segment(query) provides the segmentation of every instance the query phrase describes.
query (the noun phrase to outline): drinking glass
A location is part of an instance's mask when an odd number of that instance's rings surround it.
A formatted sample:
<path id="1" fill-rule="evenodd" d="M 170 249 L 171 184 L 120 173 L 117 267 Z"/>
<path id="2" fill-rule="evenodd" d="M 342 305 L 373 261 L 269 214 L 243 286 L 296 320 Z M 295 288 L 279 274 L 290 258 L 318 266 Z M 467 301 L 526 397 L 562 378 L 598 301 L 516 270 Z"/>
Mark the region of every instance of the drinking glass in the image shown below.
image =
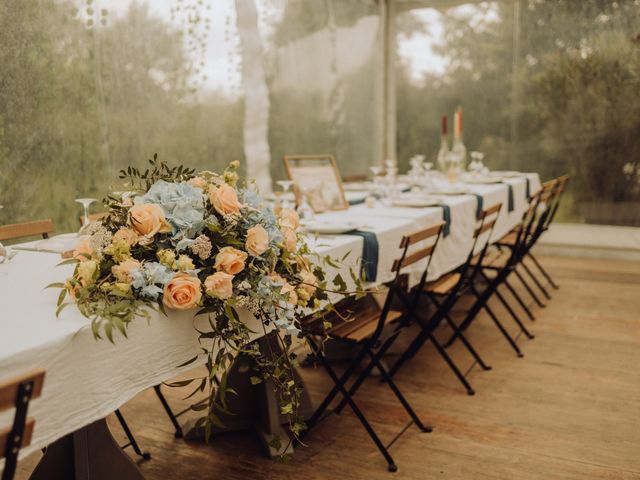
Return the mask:
<path id="1" fill-rule="evenodd" d="M 301 201 L 299 205 L 296 210 L 300 219 L 303 223 L 312 222 L 315 218 L 315 213 L 308 201 L 308 198 L 311 191 L 311 187 L 306 186 L 304 187 L 299 187 L 300 191 Z"/>
<path id="2" fill-rule="evenodd" d="M 292 203 L 289 197 L 290 189 L 294 182 L 290 180 L 279 180 L 275 183 L 281 187 L 283 191 L 282 194 L 282 208 L 288 209 L 292 209 Z"/>
<path id="3" fill-rule="evenodd" d="M 84 212 L 83 221 L 83 225 L 81 226 L 85 227 L 90 224 L 89 215 L 89 207 L 92 203 L 96 201 L 96 199 L 94 198 L 78 198 L 74 200 L 79 203 L 83 206 Z"/>

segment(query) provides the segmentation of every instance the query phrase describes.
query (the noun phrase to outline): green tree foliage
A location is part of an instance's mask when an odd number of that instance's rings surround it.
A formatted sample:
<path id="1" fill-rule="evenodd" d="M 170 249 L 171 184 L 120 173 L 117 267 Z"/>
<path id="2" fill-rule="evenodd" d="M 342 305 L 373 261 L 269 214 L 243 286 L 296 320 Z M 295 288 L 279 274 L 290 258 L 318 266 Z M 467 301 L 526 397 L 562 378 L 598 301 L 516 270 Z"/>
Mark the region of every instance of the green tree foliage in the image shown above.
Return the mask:
<path id="1" fill-rule="evenodd" d="M 0 213 L 3 223 L 47 217 L 52 217 L 59 231 L 76 229 L 81 211 L 73 199 L 79 196 L 103 198 L 109 189 L 118 188 L 117 171 L 129 165 L 142 167 L 155 151 L 164 160 L 186 164 L 199 169 L 218 169 L 232 160 L 242 158 L 243 101 L 194 89 L 194 54 L 183 40 L 185 34 L 150 12 L 144 4 L 133 2 L 123 15 L 113 17 L 107 10 L 95 11 L 87 0 L 78 7 L 78 2 L 6 0 L 0 3 L 0 108 L 0 201 L 6 208 Z"/>
<path id="2" fill-rule="evenodd" d="M 637 213 L 640 198 L 638 185 L 640 161 L 640 103 L 637 93 L 640 89 L 640 44 L 637 39 L 640 16 L 640 5 L 635 1 L 591 0 L 517 0 L 513 2 L 485 2 L 469 8 L 442 10 L 444 33 L 436 43 L 436 52 L 449 60 L 444 74 L 427 76 L 421 86 L 410 81 L 406 66 L 401 64 L 398 75 L 398 150 L 401 163 L 419 151 L 434 156 L 438 147 L 439 114 L 452 111 L 459 103 L 465 110 L 465 142 L 468 148 L 484 151 L 489 167 L 539 171 L 546 178 L 566 172 L 574 176 L 562 216 L 567 220 L 640 225 L 640 217 Z"/>

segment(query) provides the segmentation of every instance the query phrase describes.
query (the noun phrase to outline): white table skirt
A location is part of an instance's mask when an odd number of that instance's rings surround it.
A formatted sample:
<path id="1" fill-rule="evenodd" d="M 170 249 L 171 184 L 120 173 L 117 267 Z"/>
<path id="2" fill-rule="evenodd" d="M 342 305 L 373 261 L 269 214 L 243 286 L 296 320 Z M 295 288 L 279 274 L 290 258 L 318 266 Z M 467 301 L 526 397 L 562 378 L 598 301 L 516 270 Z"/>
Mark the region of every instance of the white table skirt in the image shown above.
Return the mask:
<path id="1" fill-rule="evenodd" d="M 42 397 L 32 402 L 28 414 L 37 419 L 32 444 L 21 451 L 21 456 L 27 455 L 80 428 L 106 416 L 145 389 L 165 381 L 199 364 L 176 368 L 200 351 L 195 330 L 193 312 L 171 312 L 169 317 L 152 311 L 149 323 L 143 320 L 131 322 L 128 340 L 116 332 L 114 345 L 107 340 L 97 341 L 93 338 L 89 321 L 72 306 L 65 308 L 57 320 L 55 314 L 58 289 L 43 289 L 50 283 L 63 281 L 71 274 L 72 266 L 55 267 L 61 260 L 58 254 L 27 251 L 20 251 L 10 263 L 0 265 L 0 378 L 4 379 L 38 368 L 45 368 L 46 374 Z M 353 237 L 338 237 L 311 242 L 320 253 L 340 259 L 346 252 L 352 252 L 348 260 L 354 268 L 358 268 L 357 258 L 362 249 L 362 239 Z M 253 331 L 262 332 L 262 326 L 246 311 L 240 314 Z M 0 425 L 9 425 L 13 412 L 0 413 Z M 196 321 L 207 322 L 204 317 Z"/>

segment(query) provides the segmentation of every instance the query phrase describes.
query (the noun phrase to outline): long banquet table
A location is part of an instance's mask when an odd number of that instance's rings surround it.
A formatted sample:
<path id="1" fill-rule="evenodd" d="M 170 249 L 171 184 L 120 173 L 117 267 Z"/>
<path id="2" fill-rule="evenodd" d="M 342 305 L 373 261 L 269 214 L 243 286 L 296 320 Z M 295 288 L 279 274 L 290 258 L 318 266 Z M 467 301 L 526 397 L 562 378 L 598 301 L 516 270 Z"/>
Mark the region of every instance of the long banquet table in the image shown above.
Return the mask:
<path id="1" fill-rule="evenodd" d="M 50 283 L 62 281 L 71 274 L 71 265 L 55 267 L 60 260 L 59 254 L 38 251 L 36 245 L 20 252 L 13 260 L 0 266 L 0 378 L 5 378 L 37 368 L 43 368 L 47 371 L 42 397 L 32 402 L 29 415 L 37 419 L 32 444 L 20 452 L 24 456 L 108 415 L 142 391 L 169 379 L 196 365 L 179 368 L 180 364 L 197 354 L 200 349 L 192 326 L 199 321 L 189 312 L 173 312 L 167 317 L 153 312 L 150 321 L 140 320 L 131 325 L 128 339 L 116 338 L 115 343 L 94 340 L 88 320 L 72 307 L 66 308 L 57 319 L 55 313 L 58 290 L 44 288 Z M 439 207 L 415 208 L 368 207 L 361 205 L 343 211 L 319 215 L 324 219 L 347 218 L 364 222 L 362 229 L 375 232 L 379 243 L 380 255 L 376 284 L 391 280 L 390 265 L 397 256 L 401 237 L 442 219 L 443 209 Z M 462 264 L 468 255 L 476 217 L 477 199 L 472 195 L 456 195 L 443 198 L 451 212 L 450 235 L 442 239 L 430 268 L 429 277 L 434 279 Z M 504 180 L 512 185 L 514 200 L 513 211 L 507 212 L 508 187 L 504 184 L 470 185 L 473 193 L 481 195 L 485 208 L 501 201 L 503 205 L 494 233 L 494 239 L 504 235 L 519 222 L 527 204 L 524 177 Z M 347 254 L 346 265 L 358 269 L 363 247 L 362 237 L 350 235 L 308 237 L 311 250 L 340 259 Z M 527 174 L 531 193 L 540 188 L 540 181 L 537 174 Z M 0 414 L 0 424 L 9 423 L 9 413 Z M 256 322 L 250 315 L 245 315 L 247 323 Z"/>

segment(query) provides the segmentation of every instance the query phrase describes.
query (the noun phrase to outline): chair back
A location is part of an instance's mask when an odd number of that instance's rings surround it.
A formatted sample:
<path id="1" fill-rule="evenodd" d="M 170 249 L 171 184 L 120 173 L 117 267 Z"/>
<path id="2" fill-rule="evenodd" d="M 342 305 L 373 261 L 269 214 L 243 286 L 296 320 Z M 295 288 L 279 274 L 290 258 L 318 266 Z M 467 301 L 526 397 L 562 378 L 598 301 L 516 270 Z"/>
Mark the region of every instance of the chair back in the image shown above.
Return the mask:
<path id="1" fill-rule="evenodd" d="M 377 337 L 381 334 L 385 324 L 386 318 L 396 297 L 402 302 L 406 312 L 413 312 L 419 300 L 420 292 L 424 288 L 431 262 L 446 222 L 440 221 L 426 228 L 405 236 L 401 239 L 400 246 L 402 250 L 400 257 L 393 262 L 391 270 L 395 275 L 394 279 L 390 285 L 380 317 L 376 331 Z M 406 295 L 402 270 L 420 261 L 427 261 L 413 295 Z M 409 253 L 412 247 L 416 246 L 419 242 L 427 245 Z"/>
<path id="2" fill-rule="evenodd" d="M 551 206 L 551 211 L 544 226 L 543 230 L 546 231 L 554 219 L 557 212 L 559 208 L 560 201 L 570 179 L 569 175 L 566 174 L 556 178 L 556 189 L 552 207 Z"/>
<path id="3" fill-rule="evenodd" d="M 518 227 L 515 244 L 511 249 L 512 253 L 510 260 L 511 264 L 513 265 L 528 252 L 542 233 L 547 220 L 552 210 L 558 186 L 558 180 L 554 179 L 543 184 L 541 189 L 532 196 L 529 202 L 529 206 L 523 215 L 523 218 Z"/>
<path id="4" fill-rule="evenodd" d="M 42 220 L 38 220 L 29 222 L 4 225 L 0 226 L 0 241 L 11 240 L 23 238 L 37 235 L 41 235 L 44 238 L 48 238 L 49 234 L 54 231 L 54 225 L 52 219 L 46 219 Z"/>
<path id="5" fill-rule="evenodd" d="M 19 449 L 28 446 L 31 440 L 35 423 L 34 419 L 26 416 L 30 400 L 37 398 L 41 395 L 45 374 L 45 370 L 37 370 L 0 382 L 0 412 L 15 408 L 14 420 L 11 426 L 0 428 L 0 459 L 5 458 L 5 463 L 2 480 L 10 480 L 14 477 Z"/>
<path id="6" fill-rule="evenodd" d="M 472 281 L 481 268 L 483 260 L 490 244 L 491 237 L 501 210 L 502 204 L 500 202 L 488 208 L 483 210 L 476 222 L 476 227 L 473 236 L 473 243 L 466 262 L 460 269 L 461 276 L 460 283 L 468 279 Z M 478 253 L 476 252 L 481 236 L 486 234 L 486 239 L 482 245 L 482 247 Z M 467 275 L 468 270 L 471 265 L 474 258 L 476 258 L 476 262 L 470 275 Z"/>

